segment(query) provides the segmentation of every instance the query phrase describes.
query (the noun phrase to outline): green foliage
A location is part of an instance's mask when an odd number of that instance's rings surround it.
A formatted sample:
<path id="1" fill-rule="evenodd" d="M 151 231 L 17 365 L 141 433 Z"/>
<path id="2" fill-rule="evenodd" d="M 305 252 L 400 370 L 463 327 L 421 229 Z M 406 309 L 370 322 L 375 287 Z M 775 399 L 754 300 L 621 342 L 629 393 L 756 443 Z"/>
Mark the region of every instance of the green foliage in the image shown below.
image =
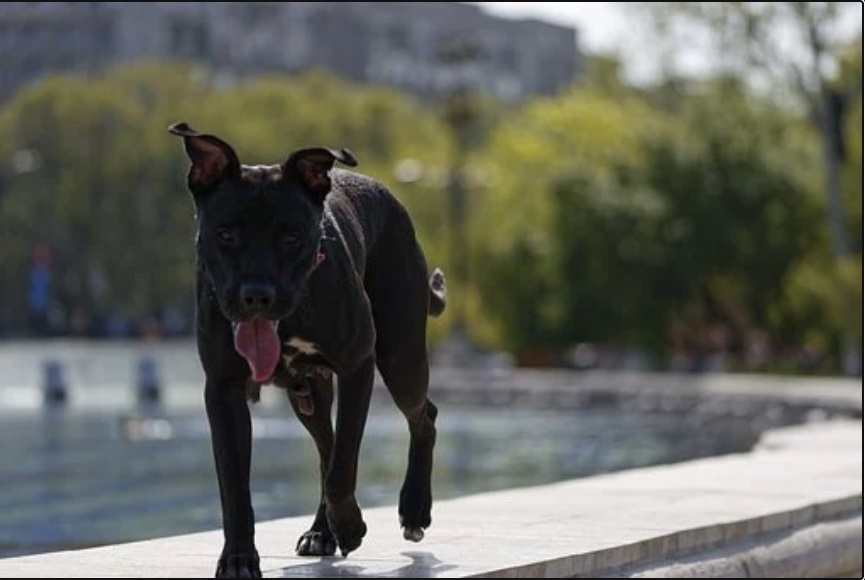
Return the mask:
<path id="1" fill-rule="evenodd" d="M 657 295 L 673 298 L 665 305 L 670 329 L 687 329 L 689 334 L 704 337 L 713 329 L 720 329 L 729 341 L 728 349 L 741 354 L 754 333 L 768 333 L 778 347 L 789 339 L 779 333 L 770 309 L 782 296 L 787 274 L 803 253 L 821 241 L 822 217 L 811 177 L 819 170 L 816 144 L 808 138 L 810 134 L 799 124 L 770 105 L 749 98 L 735 86 L 724 83 L 694 97 L 681 114 L 688 131 L 684 141 L 652 144 L 647 183 L 664 198 L 666 210 L 655 236 L 664 242 L 662 263 L 654 269 Z"/>
<path id="2" fill-rule="evenodd" d="M 495 230 L 495 235 L 476 237 L 478 291 L 484 298 L 486 318 L 497 324 L 492 335 L 505 347 L 518 351 L 542 346 L 561 349 L 584 341 L 618 348 L 637 347 L 648 353 L 669 354 L 674 347 L 696 352 L 713 347 L 742 355 L 753 335 L 766 333 L 778 350 L 800 343 L 812 326 L 786 327 L 794 314 L 777 315 L 788 291 L 787 282 L 799 259 L 815 247 L 826 247 L 819 194 L 819 148 L 804 122 L 770 104 L 749 97 L 739 84 L 726 81 L 697 86 L 681 101 L 675 115 L 651 109 L 629 97 L 601 98 L 591 90 L 532 105 L 495 135 L 488 153 L 500 175 L 495 190 L 483 193 L 483 210 L 477 218 L 476 234 Z M 722 345 L 708 346 L 703 342 L 712 334 L 724 336 Z"/>
<path id="3" fill-rule="evenodd" d="M 652 251 L 634 236 L 651 225 L 651 217 L 660 211 L 660 200 L 653 192 L 642 190 L 638 184 L 626 189 L 621 184 L 630 180 L 643 155 L 641 140 L 651 134 L 665 134 L 669 130 L 651 109 L 633 99 L 611 100 L 593 91 L 581 91 L 556 99 L 535 103 L 498 130 L 490 143 L 488 161 L 498 174 L 494 191 L 480 191 L 482 210 L 477 212 L 476 233 L 495 232 L 474 242 L 478 253 L 476 274 L 487 316 L 498 324 L 493 333 L 504 347 L 515 350 L 566 345 L 585 340 L 626 342 L 643 331 L 634 330 L 631 306 L 643 303 L 633 294 L 642 292 L 639 286 L 628 283 L 633 267 L 649 267 L 644 251 Z"/>
<path id="4" fill-rule="evenodd" d="M 842 171 L 842 189 L 844 196 L 845 217 L 847 218 L 847 229 L 853 253 L 861 255 L 863 250 L 863 239 L 861 235 L 863 231 L 863 181 L 863 98 L 862 90 L 863 80 L 863 61 L 862 38 L 857 42 L 851 45 L 843 56 L 836 84 L 842 87 L 858 86 L 858 91 L 847 93 L 847 104 L 842 121 L 845 153 Z"/>
<path id="5" fill-rule="evenodd" d="M 158 304 L 170 305 L 189 293 L 175 291 L 187 287 L 191 276 L 178 262 L 189 264 L 189 243 L 179 244 L 175 234 L 185 231 L 181 241 L 189 241 L 190 203 L 173 191 L 181 181 L 183 163 L 164 154 L 165 148 L 156 144 L 147 124 L 152 115 L 159 113 L 158 104 L 134 97 L 113 83 L 56 78 L 30 90 L 4 108 L 0 120 L 2 159 L 13 159 L 27 151 L 36 160 L 32 171 L 16 172 L 14 167 L 2 168 L 12 176 L 3 195 L 2 229 L 16 233 L 5 246 L 4 267 L 20 273 L 27 266 L 32 245 L 45 240 L 54 248 L 55 286 L 59 300 L 89 311 L 111 305 L 122 315 L 147 312 Z M 5 305 L 11 319 L 23 311 L 23 284 L 10 289 Z M 164 268 L 141 267 L 141 264 L 163 263 Z M 178 231 L 180 215 L 188 226 Z"/>
<path id="6" fill-rule="evenodd" d="M 410 99 L 382 89 L 362 89 L 320 74 L 286 80 L 276 78 L 214 91 L 205 71 L 187 67 L 148 64 L 118 69 L 96 79 L 53 78 L 21 94 L 0 110 L 0 173 L 4 186 L 0 203 L 0 227 L 5 241 L 0 248 L 0 278 L 7 281 L 0 312 L 13 328 L 21 326 L 26 316 L 26 282 L 32 246 L 46 240 L 54 249 L 54 287 L 57 300 L 68 311 L 107 312 L 120 317 L 138 319 L 171 307 L 191 315 L 194 229 L 191 200 L 185 190 L 186 160 L 178 141 L 165 131 L 170 124 L 183 119 L 203 131 L 217 134 L 234 144 L 243 163 L 279 163 L 296 148 L 318 144 L 349 147 L 359 156 L 362 170 L 394 186 L 393 167 L 402 157 L 412 157 L 431 165 L 443 163 L 448 144 L 435 116 Z M 404 194 L 399 187 L 392 188 L 413 213 L 420 215 L 418 231 L 423 244 L 435 247 L 441 190 L 419 186 Z"/>
<path id="7" fill-rule="evenodd" d="M 563 307 L 562 296 L 556 289 L 569 274 L 561 269 L 559 249 L 562 240 L 556 239 L 555 221 L 562 210 L 572 213 L 574 208 L 560 205 L 552 185 L 577 168 L 605 173 L 615 169 L 615 164 L 627 164 L 640 155 L 638 133 L 656 126 L 652 113 L 635 101 L 619 105 L 594 94 L 574 93 L 557 99 L 535 102 L 513 116 L 493 134 L 487 149 L 477 163 L 489 174 L 486 185 L 473 190 L 474 277 L 479 295 L 483 296 L 484 312 L 473 312 L 472 318 L 481 337 L 498 341 L 501 346 L 514 349 L 550 344 L 560 332 L 557 328 Z"/>
<path id="8" fill-rule="evenodd" d="M 350 148 L 358 155 L 361 170 L 387 183 L 412 215 L 430 265 L 443 266 L 449 277 L 450 302 L 463 301 L 470 335 L 483 344 L 522 353 L 540 349 L 556 353 L 584 341 L 618 349 L 638 349 L 663 361 L 673 354 L 706 355 L 717 351 L 732 356 L 735 368 L 838 372 L 852 316 L 862 337 L 862 257 L 858 232 L 850 259 L 834 260 L 826 221 L 819 137 L 806 115 L 750 93 L 735 75 L 702 82 L 679 80 L 641 91 L 622 83 L 615 59 L 597 58 L 585 85 L 557 98 L 537 100 L 511 110 L 487 101 L 474 103 L 476 120 L 465 140 L 471 151 L 461 161 L 440 110 L 385 89 L 360 87 L 317 73 L 289 79 L 273 77 L 216 89 L 205 70 L 154 63 L 111 71 L 102 78 L 83 80 L 53 78 L 21 94 L 0 109 L 0 274 L 0 315 L 13 331 L 26 325 L 26 278 L 34 245 L 43 240 L 53 245 L 56 299 L 65 307 L 137 320 L 170 307 L 192 316 L 193 206 L 183 183 L 188 162 L 166 127 L 179 119 L 233 143 L 243 163 L 280 163 L 295 148 L 317 144 Z M 862 198 L 861 95 L 844 117 L 848 148 L 842 174 L 849 231 L 861 231 Z M 464 169 L 468 214 L 468 268 L 465 281 L 453 276 L 447 196 L 450 172 L 458 160 Z M 841 77 L 862 68 L 860 50 L 851 52 Z M 752 346 L 764 340 L 771 357 L 755 363 Z M 433 343 L 447 331 L 448 315 L 431 326 Z"/>

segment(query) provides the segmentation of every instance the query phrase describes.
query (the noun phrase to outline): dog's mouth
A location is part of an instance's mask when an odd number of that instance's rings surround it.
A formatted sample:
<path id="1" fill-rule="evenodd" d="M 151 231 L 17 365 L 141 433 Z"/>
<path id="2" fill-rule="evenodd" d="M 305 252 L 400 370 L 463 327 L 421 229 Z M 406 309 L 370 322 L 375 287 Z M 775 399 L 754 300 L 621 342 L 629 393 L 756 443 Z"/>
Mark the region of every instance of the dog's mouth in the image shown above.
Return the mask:
<path id="1" fill-rule="evenodd" d="M 281 353 L 281 346 L 277 330 L 279 322 L 260 318 L 256 318 L 244 321 L 232 323 L 235 350 L 247 361 L 250 368 L 253 380 L 257 382 L 267 382 L 273 374 L 279 361 Z"/>

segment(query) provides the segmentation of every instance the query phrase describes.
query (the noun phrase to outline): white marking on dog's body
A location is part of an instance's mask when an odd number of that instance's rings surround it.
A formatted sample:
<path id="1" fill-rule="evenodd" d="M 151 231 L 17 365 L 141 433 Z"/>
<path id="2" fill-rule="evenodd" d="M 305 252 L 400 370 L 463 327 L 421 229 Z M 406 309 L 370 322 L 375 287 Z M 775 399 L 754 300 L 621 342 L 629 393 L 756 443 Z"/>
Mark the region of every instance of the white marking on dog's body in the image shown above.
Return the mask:
<path id="1" fill-rule="evenodd" d="M 286 353 L 282 355 L 283 360 L 286 368 L 290 367 L 294 359 L 298 354 L 311 355 L 315 354 L 319 352 L 314 343 L 302 339 L 298 337 L 293 337 L 283 344 L 295 350 L 291 353 Z"/>
<path id="2" fill-rule="evenodd" d="M 292 337 L 284 344 L 295 349 L 301 354 L 310 355 L 316 354 L 319 352 L 315 343 L 310 342 L 297 337 Z"/>

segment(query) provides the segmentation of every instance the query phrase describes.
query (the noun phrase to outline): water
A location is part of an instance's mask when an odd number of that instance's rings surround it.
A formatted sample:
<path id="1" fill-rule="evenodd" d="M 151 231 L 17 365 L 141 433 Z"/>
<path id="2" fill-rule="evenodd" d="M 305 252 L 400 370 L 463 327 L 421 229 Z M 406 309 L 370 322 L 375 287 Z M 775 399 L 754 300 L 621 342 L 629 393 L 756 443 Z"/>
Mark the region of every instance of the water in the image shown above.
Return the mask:
<path id="1" fill-rule="evenodd" d="M 204 411 L 189 409 L 149 413 L 74 407 L 54 410 L 22 409 L 0 413 L 0 557 L 92 546 L 214 529 L 220 526 L 219 502 Z M 438 499 L 476 492 L 545 483 L 586 475 L 747 449 L 757 437 L 751 430 L 701 425 L 684 417 L 604 411 L 483 408 L 463 409 L 441 405 L 433 493 Z M 258 520 L 314 513 L 319 495 L 317 459 L 312 441 L 286 405 L 273 404 L 254 407 L 253 502 Z M 391 403 L 374 406 L 363 443 L 357 496 L 362 507 L 396 504 L 407 458 L 408 436 L 406 425 Z"/>
<path id="2" fill-rule="evenodd" d="M 203 376 L 192 341 L 144 343 L 95 343 L 83 341 L 18 342 L 0 344 L 0 557 L 93 546 L 216 529 L 220 526 L 219 500 L 202 397 Z M 436 400 L 440 409 L 434 471 L 434 497 L 438 499 L 491 490 L 539 484 L 617 470 L 745 450 L 755 442 L 760 429 L 746 417 L 720 417 L 713 420 L 683 413 L 650 414 L 604 409 L 546 409 L 512 408 L 505 404 L 481 407 Z M 307 514 L 314 514 L 319 496 L 318 459 L 311 439 L 294 417 L 282 392 L 268 387 L 254 408 L 253 501 L 258 521 Z M 396 504 L 408 453 L 408 429 L 379 383 L 361 450 L 358 497 L 361 507 Z M 162 384 L 162 407 L 144 412 L 137 406 L 136 373 L 146 358 L 154 361 L 152 380 Z M 65 407 L 47 410 L 41 405 L 47 360 L 59 362 L 69 398 Z"/>

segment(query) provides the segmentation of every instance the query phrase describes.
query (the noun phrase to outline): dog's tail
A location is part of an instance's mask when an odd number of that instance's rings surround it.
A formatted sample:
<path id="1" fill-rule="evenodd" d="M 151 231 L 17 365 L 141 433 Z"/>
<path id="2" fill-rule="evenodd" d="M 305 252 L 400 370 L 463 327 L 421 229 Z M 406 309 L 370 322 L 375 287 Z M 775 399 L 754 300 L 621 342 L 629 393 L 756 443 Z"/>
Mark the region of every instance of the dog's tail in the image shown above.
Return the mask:
<path id="1" fill-rule="evenodd" d="M 429 280 L 430 295 L 429 296 L 429 315 L 433 317 L 437 317 L 445 310 L 446 304 L 446 283 L 444 274 L 439 268 L 435 268 L 432 273 Z"/>

